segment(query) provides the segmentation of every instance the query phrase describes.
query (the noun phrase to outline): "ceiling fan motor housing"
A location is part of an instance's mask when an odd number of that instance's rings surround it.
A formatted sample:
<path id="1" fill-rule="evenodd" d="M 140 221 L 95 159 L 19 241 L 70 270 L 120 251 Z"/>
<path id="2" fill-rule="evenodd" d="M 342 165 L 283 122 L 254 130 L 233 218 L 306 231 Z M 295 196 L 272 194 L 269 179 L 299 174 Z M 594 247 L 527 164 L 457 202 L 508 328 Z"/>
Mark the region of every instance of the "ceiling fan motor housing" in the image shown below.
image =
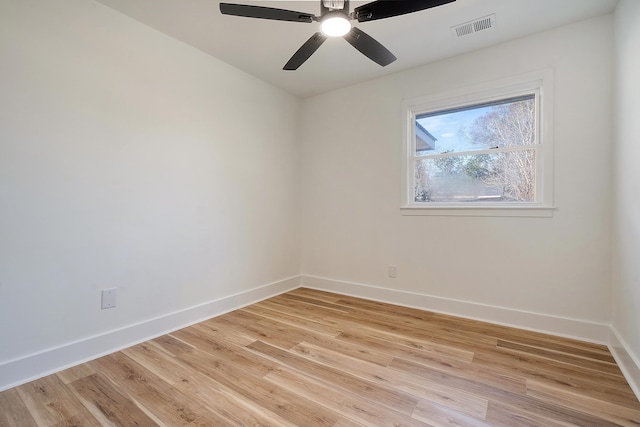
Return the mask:
<path id="1" fill-rule="evenodd" d="M 344 9 L 345 5 L 345 1 L 343 0 L 322 0 L 322 3 L 325 8 L 333 10 L 340 10 Z"/>

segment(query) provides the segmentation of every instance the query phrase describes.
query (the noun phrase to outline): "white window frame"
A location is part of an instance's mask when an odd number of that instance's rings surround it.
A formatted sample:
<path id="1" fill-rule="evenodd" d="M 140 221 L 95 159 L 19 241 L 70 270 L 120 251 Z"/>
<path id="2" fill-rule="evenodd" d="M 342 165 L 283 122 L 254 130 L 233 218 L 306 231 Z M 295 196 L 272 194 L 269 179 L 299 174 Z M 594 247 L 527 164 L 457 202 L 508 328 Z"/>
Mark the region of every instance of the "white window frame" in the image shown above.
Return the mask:
<path id="1" fill-rule="evenodd" d="M 401 214 L 406 215 L 494 216 L 551 217 L 554 209 L 553 200 L 553 110 L 554 102 L 553 71 L 548 69 L 536 72 L 417 98 L 408 99 L 402 102 L 403 142 L 403 176 Z M 536 176 L 536 200 L 532 202 L 484 202 L 471 204 L 467 202 L 426 202 L 419 203 L 414 201 L 414 162 L 421 156 L 416 155 L 415 139 L 415 128 L 416 116 L 434 112 L 471 106 L 519 96 L 534 93 L 536 105 Z M 479 151 L 471 154 L 483 153 Z"/>

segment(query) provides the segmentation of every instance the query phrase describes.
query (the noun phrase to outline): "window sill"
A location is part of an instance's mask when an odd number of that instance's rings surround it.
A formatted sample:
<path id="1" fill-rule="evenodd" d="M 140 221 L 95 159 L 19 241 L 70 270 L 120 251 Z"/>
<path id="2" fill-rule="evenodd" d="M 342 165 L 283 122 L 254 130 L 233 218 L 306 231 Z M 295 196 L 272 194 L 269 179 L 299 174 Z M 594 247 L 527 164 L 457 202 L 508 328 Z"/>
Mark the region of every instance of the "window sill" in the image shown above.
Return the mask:
<path id="1" fill-rule="evenodd" d="M 494 205 L 488 206 L 463 206 L 441 205 L 435 205 L 431 206 L 402 206 L 400 209 L 402 216 L 464 216 L 487 217 L 544 217 L 548 218 L 553 216 L 554 207 L 542 206 L 498 206 Z"/>

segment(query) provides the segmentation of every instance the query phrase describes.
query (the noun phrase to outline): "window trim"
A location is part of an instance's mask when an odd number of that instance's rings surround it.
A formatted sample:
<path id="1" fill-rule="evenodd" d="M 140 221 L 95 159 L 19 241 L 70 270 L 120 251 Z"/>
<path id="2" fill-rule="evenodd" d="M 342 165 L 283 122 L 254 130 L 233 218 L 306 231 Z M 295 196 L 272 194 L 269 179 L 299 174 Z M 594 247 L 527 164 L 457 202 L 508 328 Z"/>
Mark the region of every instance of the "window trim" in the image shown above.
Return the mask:
<path id="1" fill-rule="evenodd" d="M 405 100 L 402 103 L 403 144 L 402 167 L 402 199 L 400 208 L 402 215 L 500 216 L 551 217 L 554 209 L 553 198 L 553 128 L 554 86 L 552 68 L 512 77 Z M 443 110 L 459 108 L 532 93 L 535 93 L 538 137 L 536 164 L 536 194 L 542 195 L 536 202 L 511 202 L 472 204 L 463 202 L 457 203 L 432 202 L 419 204 L 413 201 L 413 162 L 416 157 L 415 152 L 415 121 L 417 116 Z"/>

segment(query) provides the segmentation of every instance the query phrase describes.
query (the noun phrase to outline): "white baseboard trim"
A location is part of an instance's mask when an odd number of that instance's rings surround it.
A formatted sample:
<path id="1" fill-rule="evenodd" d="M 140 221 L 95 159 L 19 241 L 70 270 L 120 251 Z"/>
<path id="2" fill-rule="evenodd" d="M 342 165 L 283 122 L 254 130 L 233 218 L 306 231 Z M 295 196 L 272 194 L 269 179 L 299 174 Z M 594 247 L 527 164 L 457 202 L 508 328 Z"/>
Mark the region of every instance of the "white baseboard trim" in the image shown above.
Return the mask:
<path id="1" fill-rule="evenodd" d="M 56 372 L 148 340 L 271 297 L 298 288 L 300 284 L 300 276 L 295 276 L 195 306 L 115 330 L 100 334 L 12 360 L 0 364 L 0 392 Z"/>
<path id="2" fill-rule="evenodd" d="M 612 325 L 610 329 L 611 330 L 609 348 L 617 363 L 635 394 L 640 401 L 640 360 L 631 351 L 629 347 L 615 328 Z"/>
<path id="3" fill-rule="evenodd" d="M 609 344 L 610 328 L 608 324 L 587 321 L 518 310 L 503 307 L 493 306 L 458 300 L 362 284 L 306 275 L 302 275 L 301 282 L 303 287 L 332 292 L 409 307 L 415 308 L 508 326 L 601 344 Z"/>

